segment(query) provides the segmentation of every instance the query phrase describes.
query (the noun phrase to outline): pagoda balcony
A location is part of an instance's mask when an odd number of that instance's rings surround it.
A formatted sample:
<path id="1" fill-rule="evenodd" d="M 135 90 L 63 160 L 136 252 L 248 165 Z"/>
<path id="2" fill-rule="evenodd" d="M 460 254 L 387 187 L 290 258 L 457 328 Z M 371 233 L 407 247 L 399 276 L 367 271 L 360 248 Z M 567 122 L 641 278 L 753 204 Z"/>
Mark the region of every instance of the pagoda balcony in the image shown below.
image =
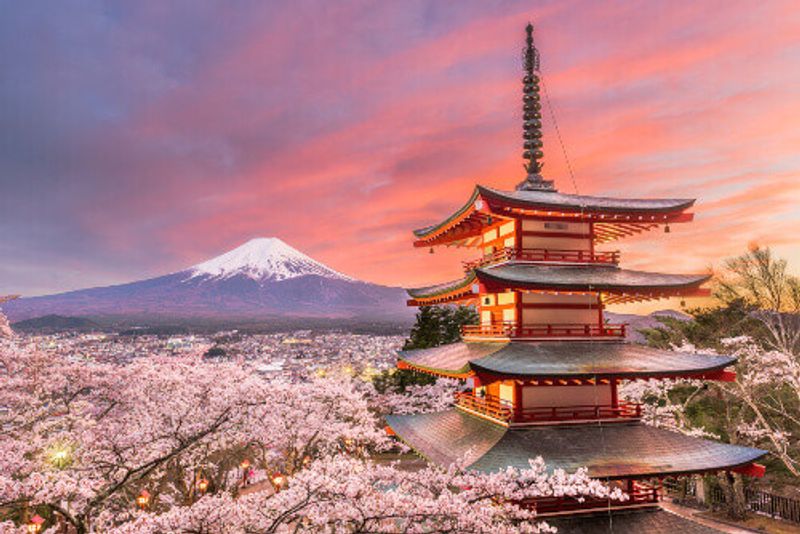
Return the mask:
<path id="1" fill-rule="evenodd" d="M 620 258 L 620 251 L 601 251 L 593 252 L 580 250 L 548 249 L 537 248 L 527 249 L 502 248 L 477 260 L 463 262 L 463 267 L 466 272 L 473 269 L 511 261 L 523 261 L 551 263 L 609 264 L 618 265 Z"/>
<path id="2" fill-rule="evenodd" d="M 608 510 L 608 508 L 638 508 L 658 504 L 660 497 L 660 485 L 631 481 L 627 488 L 623 488 L 627 496 L 626 500 L 603 499 L 587 497 L 580 500 L 576 497 L 566 496 L 557 496 L 543 497 L 527 500 L 521 504 L 536 508 L 537 516 L 545 517 L 559 515 L 566 512 L 587 512 L 601 510 Z"/>
<path id="3" fill-rule="evenodd" d="M 571 338 L 624 338 L 626 334 L 626 324 L 573 323 L 563 324 L 535 324 L 519 325 L 515 323 L 508 322 L 488 325 L 463 325 L 461 331 L 463 340 L 478 339 L 556 339 Z"/>
<path id="4" fill-rule="evenodd" d="M 511 404 L 489 395 L 482 397 L 477 396 L 470 392 L 461 392 L 456 394 L 456 406 L 500 423 L 511 426 L 523 424 L 553 423 L 587 421 L 623 419 L 628 420 L 642 418 L 642 404 L 621 402 L 615 406 L 609 405 L 542 406 L 517 409 Z"/>

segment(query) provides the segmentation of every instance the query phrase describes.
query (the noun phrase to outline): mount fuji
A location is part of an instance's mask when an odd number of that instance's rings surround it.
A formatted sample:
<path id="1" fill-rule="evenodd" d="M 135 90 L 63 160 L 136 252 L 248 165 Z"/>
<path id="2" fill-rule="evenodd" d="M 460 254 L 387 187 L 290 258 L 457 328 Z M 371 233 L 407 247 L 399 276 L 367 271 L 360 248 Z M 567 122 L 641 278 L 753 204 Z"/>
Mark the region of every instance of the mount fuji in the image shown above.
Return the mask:
<path id="1" fill-rule="evenodd" d="M 288 318 L 367 318 L 371 320 L 409 319 L 414 313 L 405 306 L 405 293 L 401 288 L 384 286 L 360 281 L 338 272 L 293 248 L 278 238 L 257 238 L 221 255 L 178 272 L 155 278 L 120 285 L 92 288 L 39 297 L 23 298 L 4 304 L 3 308 L 9 319 L 15 322 L 47 315 L 55 315 L 149 322 L 162 322 L 166 320 L 259 320 L 277 317 Z"/>

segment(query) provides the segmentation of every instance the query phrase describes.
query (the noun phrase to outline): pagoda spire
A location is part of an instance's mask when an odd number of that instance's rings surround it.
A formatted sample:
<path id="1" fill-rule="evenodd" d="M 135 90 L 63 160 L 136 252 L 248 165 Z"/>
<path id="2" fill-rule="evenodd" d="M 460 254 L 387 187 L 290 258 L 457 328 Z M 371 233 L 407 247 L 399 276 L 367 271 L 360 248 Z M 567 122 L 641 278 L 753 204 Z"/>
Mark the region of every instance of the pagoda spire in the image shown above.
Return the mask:
<path id="1" fill-rule="evenodd" d="M 523 131 L 524 147 L 523 158 L 528 161 L 524 165 L 528 177 L 516 186 L 516 190 L 543 191 L 555 191 L 553 180 L 544 180 L 541 174 L 543 153 L 541 104 L 540 99 L 539 54 L 533 42 L 533 25 L 529 22 L 526 28 L 526 45 L 523 51 L 523 67 L 524 71 L 523 84 Z"/>

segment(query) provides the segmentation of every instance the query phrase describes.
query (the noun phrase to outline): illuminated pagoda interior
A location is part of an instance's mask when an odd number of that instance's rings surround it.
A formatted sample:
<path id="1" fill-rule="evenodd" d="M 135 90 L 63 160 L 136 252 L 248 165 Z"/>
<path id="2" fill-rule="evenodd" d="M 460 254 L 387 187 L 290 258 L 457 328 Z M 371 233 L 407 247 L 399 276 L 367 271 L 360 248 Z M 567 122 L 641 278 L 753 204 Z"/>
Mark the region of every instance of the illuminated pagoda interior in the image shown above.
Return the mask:
<path id="1" fill-rule="evenodd" d="M 400 352 L 399 368 L 465 380 L 465 391 L 459 394 L 455 408 L 444 412 L 387 418 L 392 433 L 429 461 L 445 465 L 466 457 L 469 469 L 491 472 L 511 466 L 526 468 L 530 459 L 541 456 L 549 467 L 570 470 L 587 467 L 590 475 L 623 488 L 631 498 L 623 502 L 546 499 L 534 503 L 540 515 L 570 517 L 615 509 L 620 516 L 617 526 L 640 532 L 644 521 L 659 521 L 658 503 L 661 496 L 660 483 L 664 478 L 730 471 L 757 476 L 763 475 L 763 467 L 755 463 L 766 451 L 706 440 L 643 424 L 640 406 L 620 400 L 617 387 L 624 381 L 681 379 L 732 380 L 735 358 L 659 350 L 625 342 L 626 325 L 606 323 L 603 310 L 607 305 L 678 296 L 707 296 L 708 274 L 670 274 L 621 269 L 619 252 L 598 247 L 625 237 L 656 229 L 669 232 L 671 225 L 691 222 L 694 199 L 634 199 L 585 196 L 558 192 L 553 181 L 542 178 L 543 152 L 539 60 L 530 23 L 524 53 L 523 99 L 525 178 L 512 192 L 477 185 L 465 205 L 442 222 L 414 231 L 416 247 L 459 246 L 477 248 L 479 259 L 465 263 L 462 279 L 408 291 L 410 305 L 475 304 L 481 323 L 462 328 L 463 342 L 433 348 Z M 693 524 L 682 527 L 688 532 L 708 532 Z"/>

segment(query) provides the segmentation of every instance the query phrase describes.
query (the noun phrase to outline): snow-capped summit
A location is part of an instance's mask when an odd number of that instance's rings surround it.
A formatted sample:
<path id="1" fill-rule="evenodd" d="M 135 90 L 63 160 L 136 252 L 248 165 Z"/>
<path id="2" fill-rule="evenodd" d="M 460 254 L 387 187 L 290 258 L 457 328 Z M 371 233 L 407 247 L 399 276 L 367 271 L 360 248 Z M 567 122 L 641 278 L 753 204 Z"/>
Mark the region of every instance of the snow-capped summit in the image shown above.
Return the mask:
<path id="1" fill-rule="evenodd" d="M 288 245 L 280 239 L 273 237 L 269 238 L 255 238 L 236 248 L 212 259 L 191 267 L 189 279 L 202 276 L 217 279 L 225 279 L 240 275 L 262 282 L 286 280 L 306 275 L 315 275 L 333 279 L 352 280 L 351 278 L 328 267 Z"/>
<path id="2" fill-rule="evenodd" d="M 353 279 L 334 270 L 293 248 L 277 238 L 258 238 L 212 259 L 183 270 L 157 277 L 113 286 L 91 288 L 53 295 L 20 299 L 2 304 L 10 320 L 19 321 L 49 315 L 77 317 L 107 318 L 115 323 L 129 321 L 137 325 L 160 324 L 175 321 L 195 321 L 206 326 L 216 320 L 228 325 L 237 320 L 269 322 L 278 319 L 289 322 L 325 318 L 408 321 L 413 317 L 413 310 L 405 305 L 406 295 L 401 288 L 383 286 Z"/>

